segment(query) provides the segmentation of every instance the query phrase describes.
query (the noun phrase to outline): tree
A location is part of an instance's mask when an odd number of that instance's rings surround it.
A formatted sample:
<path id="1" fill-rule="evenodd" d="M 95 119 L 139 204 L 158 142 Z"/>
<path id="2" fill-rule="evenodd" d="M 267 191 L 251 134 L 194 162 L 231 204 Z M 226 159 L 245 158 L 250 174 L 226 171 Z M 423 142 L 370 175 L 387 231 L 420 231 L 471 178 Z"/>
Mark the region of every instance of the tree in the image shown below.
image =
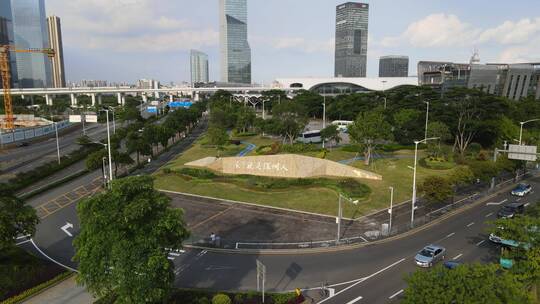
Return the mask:
<path id="1" fill-rule="evenodd" d="M 451 139 L 452 135 L 448 126 L 442 122 L 437 121 L 433 121 L 428 124 L 428 134 L 427 138 L 434 138 L 434 137 L 438 138 L 436 145 L 432 142 L 428 141 L 428 146 L 429 150 L 436 151 L 438 157 L 441 153 L 441 142 L 445 142 Z"/>
<path id="2" fill-rule="evenodd" d="M 4 250 L 14 245 L 16 238 L 20 235 L 34 235 L 35 231 L 35 228 L 39 221 L 35 209 L 30 206 L 26 205 L 24 201 L 18 198 L 14 195 L 6 191 L 2 191 L 0 194 L 0 250 Z"/>
<path id="3" fill-rule="evenodd" d="M 241 107 L 237 112 L 236 117 L 236 127 L 237 131 L 244 133 L 246 133 L 248 129 L 254 125 L 255 121 L 256 115 L 252 108 L 245 107 Z"/>
<path id="4" fill-rule="evenodd" d="M 406 304 L 436 304 L 459 303 L 479 303 L 502 304 L 522 304 L 531 303 L 527 290 L 511 273 L 500 271 L 500 266 L 493 264 L 482 265 L 480 264 L 465 264 L 451 270 L 438 266 L 428 271 L 418 270 L 406 278 L 407 286 L 404 292 L 404 297 L 401 303 Z"/>
<path id="5" fill-rule="evenodd" d="M 282 101 L 281 104 L 274 105 L 272 112 L 274 117 L 272 119 L 273 123 L 275 127 L 275 131 L 291 144 L 293 144 L 296 138 L 304 129 L 308 121 L 306 117 L 306 110 L 301 104 L 290 101 Z"/>
<path id="6" fill-rule="evenodd" d="M 372 152 L 376 145 L 386 140 L 390 140 L 392 137 L 390 124 L 386 121 L 383 113 L 383 109 L 379 107 L 372 110 L 360 113 L 354 123 L 349 128 L 349 133 L 352 140 L 361 146 L 363 150 L 365 161 L 365 165 L 369 165 L 370 163 Z"/>
<path id="7" fill-rule="evenodd" d="M 443 177 L 437 176 L 428 176 L 422 183 L 419 188 L 419 190 L 424 199 L 425 199 L 429 202 L 441 202 L 453 196 L 454 192 L 452 185 L 450 181 Z"/>
<path id="8" fill-rule="evenodd" d="M 340 133 L 336 125 L 330 124 L 322 130 L 321 131 L 321 137 L 323 141 L 334 141 L 337 146 L 341 140 Z"/>
<path id="9" fill-rule="evenodd" d="M 207 134 L 209 144 L 216 146 L 218 150 L 218 158 L 219 156 L 219 152 L 223 150 L 225 145 L 228 143 L 229 137 L 225 129 L 214 126 L 213 126 L 208 129 Z"/>
<path id="10" fill-rule="evenodd" d="M 152 148 L 150 144 L 145 141 L 138 131 L 136 131 L 128 133 L 126 141 L 126 146 L 128 153 L 132 153 L 136 152 L 137 156 L 136 160 L 138 166 L 140 163 L 140 155 L 150 155 L 152 152 Z"/>
<path id="11" fill-rule="evenodd" d="M 153 189 L 153 179 L 148 176 L 137 176 L 114 181 L 110 190 L 83 200 L 76 206 L 81 225 L 80 234 L 73 240 L 76 251 L 74 259 L 79 263 L 79 273 L 77 280 L 96 296 L 102 297 L 112 292 L 119 297 L 117 303 L 143 303 L 163 301 L 169 293 L 174 282 L 173 264 L 167 259 L 167 248 L 179 249 L 189 234 L 184 223 L 182 209 L 170 209 L 170 198 Z"/>
<path id="12" fill-rule="evenodd" d="M 393 115 L 394 125 L 394 136 L 400 144 L 411 144 L 415 139 L 423 138 L 424 134 L 424 128 L 421 128 L 422 124 L 421 120 L 422 116 L 420 111 L 412 109 L 400 109 Z"/>
<path id="13" fill-rule="evenodd" d="M 88 170 L 92 171 L 102 167 L 103 162 L 103 158 L 107 158 L 108 156 L 108 151 L 103 149 L 101 149 L 88 155 L 85 160 L 85 165 L 87 169 Z"/>

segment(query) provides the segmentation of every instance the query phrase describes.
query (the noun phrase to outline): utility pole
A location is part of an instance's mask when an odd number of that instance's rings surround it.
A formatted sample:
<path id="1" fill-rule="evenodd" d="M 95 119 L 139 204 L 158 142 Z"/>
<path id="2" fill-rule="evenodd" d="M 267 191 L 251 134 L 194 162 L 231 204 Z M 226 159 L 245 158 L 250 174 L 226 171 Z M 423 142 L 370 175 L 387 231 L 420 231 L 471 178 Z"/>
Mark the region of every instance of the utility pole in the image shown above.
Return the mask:
<path id="1" fill-rule="evenodd" d="M 425 131 L 425 138 L 424 136 L 425 140 L 428 136 L 428 130 L 429 114 L 430 102 L 426 101 L 423 102 L 426 103 L 427 107 L 426 114 Z"/>
<path id="2" fill-rule="evenodd" d="M 59 143 L 59 138 L 58 133 L 57 122 L 53 122 L 55 127 L 56 142 L 57 152 L 57 159 L 59 165 L 61 162 L 60 152 Z"/>
<path id="3" fill-rule="evenodd" d="M 341 232 L 341 228 L 342 214 L 343 210 L 342 209 L 342 199 L 345 199 L 352 203 L 352 204 L 357 205 L 359 201 L 357 200 L 353 200 L 344 196 L 340 193 L 339 195 L 338 204 L 338 210 L 337 225 L 338 223 L 337 232 L 336 245 L 338 245 L 340 241 L 341 235 L 340 237 Z"/>
<path id="4" fill-rule="evenodd" d="M 414 226 L 414 215 L 416 207 L 416 199 L 417 195 L 416 190 L 416 182 L 418 154 L 418 146 L 420 143 L 424 143 L 430 140 L 440 139 L 437 137 L 435 138 L 426 138 L 420 141 L 415 141 L 415 155 L 414 159 L 413 176 L 413 190 L 411 204 L 411 228 L 415 227 Z"/>
<path id="5" fill-rule="evenodd" d="M 324 130 L 326 127 L 326 96 L 323 96 L 323 128 Z M 322 143 L 322 147 L 324 150 L 325 146 L 325 141 L 323 138 Z"/>
<path id="6" fill-rule="evenodd" d="M 107 146 L 108 150 L 109 166 L 109 188 L 112 187 L 113 176 L 112 167 L 112 163 L 111 146 L 110 137 L 109 118 L 109 110 L 107 109 L 105 109 L 107 118 L 106 120 L 107 126 L 107 142 L 108 140 Z"/>
<path id="7" fill-rule="evenodd" d="M 392 227 L 393 208 L 393 201 L 394 193 L 394 189 L 393 187 L 389 187 L 391 195 L 390 196 L 390 209 L 388 210 L 389 216 L 389 235 L 391 235 Z"/>

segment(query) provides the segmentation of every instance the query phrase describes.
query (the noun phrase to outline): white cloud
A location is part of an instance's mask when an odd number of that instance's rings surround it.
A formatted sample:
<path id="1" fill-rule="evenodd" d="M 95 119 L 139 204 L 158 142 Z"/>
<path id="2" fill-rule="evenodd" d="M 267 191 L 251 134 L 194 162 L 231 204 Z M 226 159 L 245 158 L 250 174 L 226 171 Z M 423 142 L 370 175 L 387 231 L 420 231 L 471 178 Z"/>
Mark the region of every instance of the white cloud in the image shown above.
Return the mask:
<path id="1" fill-rule="evenodd" d="M 540 17 L 533 20 L 527 18 L 517 21 L 519 22 L 506 21 L 501 25 L 494 28 L 483 31 L 479 37 L 479 42 L 488 42 L 490 41 L 502 44 L 516 44 L 527 43 L 531 38 L 540 33 Z"/>

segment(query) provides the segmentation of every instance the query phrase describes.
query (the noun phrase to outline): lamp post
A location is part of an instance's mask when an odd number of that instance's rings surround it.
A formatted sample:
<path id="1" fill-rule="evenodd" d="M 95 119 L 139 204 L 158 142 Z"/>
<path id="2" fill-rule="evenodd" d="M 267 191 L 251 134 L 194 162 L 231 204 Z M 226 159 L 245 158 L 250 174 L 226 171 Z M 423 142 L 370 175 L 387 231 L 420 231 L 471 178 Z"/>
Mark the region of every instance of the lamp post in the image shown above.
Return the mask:
<path id="1" fill-rule="evenodd" d="M 353 200 L 344 196 L 340 193 L 339 195 L 338 204 L 338 212 L 337 225 L 338 223 L 337 232 L 336 245 L 339 244 L 340 240 L 341 229 L 342 213 L 342 199 L 346 199 L 347 200 L 353 204 L 356 205 L 358 204 L 358 200 Z"/>
<path id="2" fill-rule="evenodd" d="M 390 191 L 390 209 L 388 210 L 389 216 L 389 235 L 391 235 L 392 227 L 392 223 L 393 209 L 393 205 L 394 189 L 393 187 L 389 187 Z"/>
<path id="3" fill-rule="evenodd" d="M 382 80 L 383 89 L 384 101 L 384 107 L 385 111 L 387 107 L 387 100 L 385 92 L 385 85 L 387 81 L 386 80 Z"/>
<path id="4" fill-rule="evenodd" d="M 324 130 L 326 127 L 326 96 L 323 96 L 323 128 Z M 322 143 L 322 147 L 324 150 L 325 146 L 325 141 L 323 138 Z"/>
<path id="5" fill-rule="evenodd" d="M 411 228 L 415 227 L 414 226 L 414 213 L 416 208 L 415 203 L 416 205 L 416 182 L 417 168 L 418 148 L 418 144 L 428 142 L 426 141 L 440 139 L 437 137 L 433 137 L 435 138 L 426 138 L 420 141 L 415 141 L 415 155 L 414 159 L 413 176 L 413 190 L 411 204 Z"/>
<path id="6" fill-rule="evenodd" d="M 536 121 L 540 121 L 540 118 L 536 119 L 534 119 L 523 122 L 520 122 L 520 129 L 519 144 L 521 147 L 522 143 L 522 138 L 523 128 L 524 124 L 525 124 Z"/>
<path id="7" fill-rule="evenodd" d="M 425 134 L 424 138 L 427 138 L 428 134 L 428 130 L 429 114 L 430 102 L 426 101 L 423 102 L 427 105 L 426 114 L 425 130 Z"/>
<path id="8" fill-rule="evenodd" d="M 109 164 L 109 182 L 110 180 L 109 187 L 110 187 L 113 179 L 112 166 L 111 144 L 110 140 L 110 136 L 109 117 L 109 109 L 107 108 L 102 110 L 106 112 L 107 137 L 107 144 Z"/>
<path id="9" fill-rule="evenodd" d="M 55 127 L 56 142 L 57 152 L 57 159 L 59 165 L 61 162 L 60 152 L 59 143 L 59 138 L 58 133 L 57 122 L 53 122 Z"/>

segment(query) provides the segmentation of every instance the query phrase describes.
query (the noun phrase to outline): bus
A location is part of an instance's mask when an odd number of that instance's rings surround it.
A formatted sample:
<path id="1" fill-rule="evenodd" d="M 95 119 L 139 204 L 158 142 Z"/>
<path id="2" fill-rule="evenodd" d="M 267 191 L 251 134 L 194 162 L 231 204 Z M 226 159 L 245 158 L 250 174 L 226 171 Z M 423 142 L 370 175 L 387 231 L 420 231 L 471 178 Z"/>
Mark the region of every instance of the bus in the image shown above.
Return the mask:
<path id="1" fill-rule="evenodd" d="M 339 120 L 335 120 L 337 121 L 333 121 L 332 124 L 333 125 L 337 126 L 338 131 L 346 133 L 348 132 L 348 126 L 354 123 L 352 122 L 354 121 Z"/>
<path id="2" fill-rule="evenodd" d="M 513 256 L 512 251 L 520 248 L 525 250 L 529 250 L 532 244 L 524 242 L 520 242 L 503 238 L 491 233 L 489 237 L 490 241 L 496 244 L 501 245 L 501 253 L 499 262 L 502 268 L 507 269 L 511 269 L 515 261 L 511 258 L 512 254 Z M 534 227 L 534 228 L 530 229 L 531 232 L 536 232 L 538 228 Z"/>
<path id="3" fill-rule="evenodd" d="M 297 141 L 305 144 L 316 143 L 321 143 L 322 141 L 320 130 L 315 130 L 311 131 L 308 131 L 304 132 L 298 136 Z"/>

